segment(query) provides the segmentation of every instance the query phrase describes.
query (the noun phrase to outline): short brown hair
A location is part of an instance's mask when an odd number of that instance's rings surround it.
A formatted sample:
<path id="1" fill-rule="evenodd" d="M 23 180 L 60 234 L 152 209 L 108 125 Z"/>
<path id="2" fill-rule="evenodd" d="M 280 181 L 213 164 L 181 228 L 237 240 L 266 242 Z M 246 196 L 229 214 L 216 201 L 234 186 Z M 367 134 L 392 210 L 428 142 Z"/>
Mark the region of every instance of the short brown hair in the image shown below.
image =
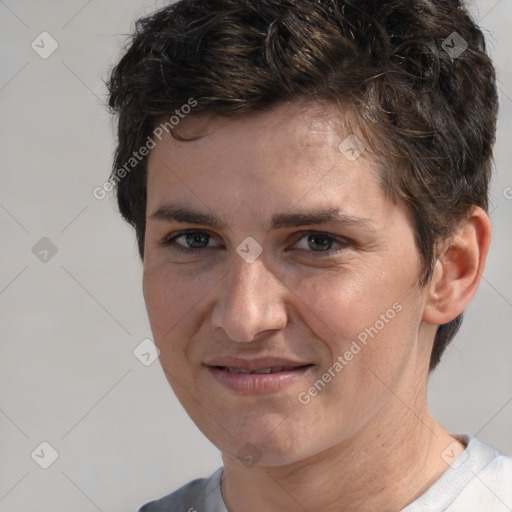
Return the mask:
<path id="1" fill-rule="evenodd" d="M 112 174 L 121 215 L 135 227 L 140 255 L 144 257 L 147 158 L 141 158 L 121 180 L 116 173 L 148 139 L 163 116 L 170 116 L 193 98 L 196 103 L 191 116 L 207 112 L 223 116 L 238 116 L 272 108 L 281 103 L 302 98 L 352 106 L 361 132 L 368 134 L 367 142 L 378 156 L 385 190 L 408 207 L 415 225 L 415 237 L 422 264 L 421 285 L 427 284 L 433 270 L 438 242 L 447 238 L 475 205 L 487 210 L 498 101 L 493 64 L 486 53 L 484 36 L 460 0 L 181 0 L 137 21 L 132 39 L 109 79 L 109 107 L 118 117 L 118 141 Z M 462 322 L 462 315 L 438 328 L 430 363 L 432 370 Z"/>

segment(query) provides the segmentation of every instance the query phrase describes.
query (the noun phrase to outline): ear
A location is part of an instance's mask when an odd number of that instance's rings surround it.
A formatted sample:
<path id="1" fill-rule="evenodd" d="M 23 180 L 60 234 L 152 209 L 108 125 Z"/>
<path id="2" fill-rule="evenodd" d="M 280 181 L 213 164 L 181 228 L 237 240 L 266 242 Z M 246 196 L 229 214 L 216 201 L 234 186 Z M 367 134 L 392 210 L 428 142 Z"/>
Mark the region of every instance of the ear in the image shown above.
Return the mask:
<path id="1" fill-rule="evenodd" d="M 427 288 L 426 306 L 423 313 L 423 320 L 429 323 L 439 325 L 448 323 L 462 313 L 474 295 L 479 285 L 484 268 L 491 237 L 491 226 L 489 218 L 485 211 L 479 207 L 473 207 L 469 218 L 461 223 L 454 235 L 442 243 L 439 247 L 438 254 L 432 278 Z"/>

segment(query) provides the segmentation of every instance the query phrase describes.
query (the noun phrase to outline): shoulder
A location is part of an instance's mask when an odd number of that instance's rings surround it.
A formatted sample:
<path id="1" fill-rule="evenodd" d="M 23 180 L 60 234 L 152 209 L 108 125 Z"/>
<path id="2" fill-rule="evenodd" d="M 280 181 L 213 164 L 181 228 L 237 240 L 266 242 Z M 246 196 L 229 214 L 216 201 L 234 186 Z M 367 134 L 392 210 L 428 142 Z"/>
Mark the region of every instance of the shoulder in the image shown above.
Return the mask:
<path id="1" fill-rule="evenodd" d="M 452 461 L 445 473 L 428 489 L 413 502 L 404 508 L 402 512 L 472 512 L 512 512 L 512 458 L 503 455 L 494 449 L 469 434 L 451 434 L 466 445 L 466 450 L 456 459 Z"/>
<path id="2" fill-rule="evenodd" d="M 497 453 L 495 458 L 485 467 L 480 472 L 475 475 L 475 480 L 480 481 L 482 489 L 485 488 L 487 492 L 492 491 L 504 500 L 508 505 L 512 507 L 512 457 L 507 456 Z"/>
<path id="3" fill-rule="evenodd" d="M 208 478 L 202 478 L 191 481 L 170 494 L 149 503 L 140 508 L 138 512 L 194 512 L 207 510 L 213 512 L 224 512 L 225 509 L 222 500 L 220 486 L 222 472 L 222 468 L 220 468 Z"/>
<path id="4" fill-rule="evenodd" d="M 467 465 L 468 483 L 453 502 L 453 510 L 463 510 L 468 512 L 485 510 L 502 511 L 507 512 L 512 510 L 512 458 L 501 454 L 491 447 L 472 437 L 469 447 L 471 454 L 466 461 L 462 459 L 462 464 Z"/>

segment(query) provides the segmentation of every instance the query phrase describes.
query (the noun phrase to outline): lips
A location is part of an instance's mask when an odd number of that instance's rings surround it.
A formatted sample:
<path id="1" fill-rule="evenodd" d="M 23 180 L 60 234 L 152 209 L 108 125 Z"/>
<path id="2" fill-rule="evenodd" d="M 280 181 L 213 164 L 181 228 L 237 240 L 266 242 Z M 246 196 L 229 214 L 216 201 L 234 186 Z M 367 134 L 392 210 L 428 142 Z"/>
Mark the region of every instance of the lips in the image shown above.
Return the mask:
<path id="1" fill-rule="evenodd" d="M 310 372 L 314 365 L 308 362 L 296 361 L 290 359 L 267 357 L 268 358 L 245 359 L 230 357 L 223 357 L 208 361 L 205 365 L 217 382 L 233 391 L 245 394 L 255 394 L 270 393 L 278 391 Z"/>
<path id="2" fill-rule="evenodd" d="M 265 368 L 266 369 L 251 370 L 240 368 L 228 367 L 222 366 L 217 367 L 222 370 L 227 371 L 231 373 L 244 373 L 265 374 L 276 373 L 284 371 L 293 371 L 298 367 L 288 366 L 281 366 Z"/>
<path id="3" fill-rule="evenodd" d="M 248 359 L 229 356 L 225 356 L 209 360 L 205 363 L 206 366 L 245 371 L 252 372 L 271 370 L 279 371 L 283 369 L 290 370 L 309 365 L 310 363 L 306 361 L 298 361 L 286 358 L 270 357 L 261 357 Z"/>

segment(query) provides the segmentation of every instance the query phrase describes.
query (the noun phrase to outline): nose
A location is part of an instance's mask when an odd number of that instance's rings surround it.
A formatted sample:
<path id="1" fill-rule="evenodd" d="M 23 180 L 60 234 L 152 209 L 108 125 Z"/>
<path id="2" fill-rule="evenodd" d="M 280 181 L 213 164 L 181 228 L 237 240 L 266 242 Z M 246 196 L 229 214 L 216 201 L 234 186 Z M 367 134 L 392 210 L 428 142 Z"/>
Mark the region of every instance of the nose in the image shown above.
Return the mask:
<path id="1" fill-rule="evenodd" d="M 231 341 L 242 342 L 250 342 L 259 339 L 265 332 L 282 330 L 286 325 L 287 321 L 286 306 L 284 302 L 286 287 L 265 265 L 263 261 L 259 259 L 251 263 L 247 263 L 236 255 L 237 260 L 226 277 L 219 285 L 220 293 L 214 306 L 212 317 L 213 327 L 223 329 Z"/>

